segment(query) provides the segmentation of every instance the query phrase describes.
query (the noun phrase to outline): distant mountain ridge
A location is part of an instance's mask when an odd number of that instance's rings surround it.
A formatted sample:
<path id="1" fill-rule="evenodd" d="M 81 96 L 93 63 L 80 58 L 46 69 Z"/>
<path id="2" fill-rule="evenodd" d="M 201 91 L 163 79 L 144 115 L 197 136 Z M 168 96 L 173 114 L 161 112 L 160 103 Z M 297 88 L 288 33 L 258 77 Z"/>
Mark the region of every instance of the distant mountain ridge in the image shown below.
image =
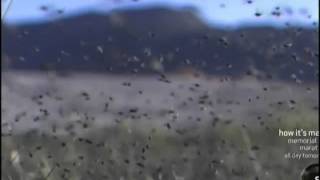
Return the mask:
<path id="1" fill-rule="evenodd" d="M 282 79 L 289 79 L 314 81 L 318 80 L 318 30 L 290 28 L 281 30 L 270 28 L 248 28 L 231 31 L 214 29 L 210 28 L 189 11 L 176 11 L 159 8 L 144 10 L 116 11 L 108 15 L 89 14 L 36 25 L 27 25 L 15 27 L 4 27 L 2 31 L 3 41 L 2 53 L 10 59 L 8 69 L 34 71 L 45 70 L 91 72 L 120 73 L 134 73 L 147 74 L 159 72 L 175 72 L 181 69 L 190 67 L 209 74 L 216 75 L 241 76 L 258 72 L 266 77 L 274 77 Z"/>

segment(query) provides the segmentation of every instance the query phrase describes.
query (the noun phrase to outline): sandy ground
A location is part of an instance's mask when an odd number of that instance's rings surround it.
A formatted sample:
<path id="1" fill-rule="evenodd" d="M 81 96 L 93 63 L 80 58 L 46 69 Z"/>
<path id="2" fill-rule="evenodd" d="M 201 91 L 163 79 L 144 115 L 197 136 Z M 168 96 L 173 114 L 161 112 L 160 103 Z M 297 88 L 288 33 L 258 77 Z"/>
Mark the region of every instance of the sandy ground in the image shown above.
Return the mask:
<path id="1" fill-rule="evenodd" d="M 156 76 L 122 76 L 91 74 L 75 74 L 64 77 L 38 73 L 6 72 L 3 77 L 2 89 L 2 131 L 20 133 L 35 128 L 44 129 L 51 128 L 53 124 L 60 126 L 71 122 L 88 123 L 93 127 L 99 127 L 116 123 L 124 119 L 130 119 L 134 122 L 144 122 L 161 125 L 171 120 L 178 126 L 189 126 L 198 121 L 212 120 L 212 115 L 235 121 L 251 121 L 256 118 L 254 114 L 272 113 L 278 110 L 285 112 L 297 106 L 311 109 L 316 107 L 318 103 L 318 84 L 300 85 L 274 81 L 259 81 L 254 79 L 222 80 L 218 78 L 196 78 L 181 76 L 160 77 Z"/>

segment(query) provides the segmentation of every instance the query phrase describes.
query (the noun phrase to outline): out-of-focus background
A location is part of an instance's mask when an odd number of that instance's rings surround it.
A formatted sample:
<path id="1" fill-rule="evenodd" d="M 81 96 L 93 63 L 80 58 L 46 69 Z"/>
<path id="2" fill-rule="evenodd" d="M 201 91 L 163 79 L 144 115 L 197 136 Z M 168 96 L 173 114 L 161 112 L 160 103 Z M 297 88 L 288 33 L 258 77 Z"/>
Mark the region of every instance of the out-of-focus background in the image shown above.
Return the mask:
<path id="1" fill-rule="evenodd" d="M 319 2 L 315 0 L 298 1 L 244 0 L 161 0 L 27 0 L 3 0 L 2 5 L 2 78 L 1 89 L 2 171 L 2 179 L 46 179 L 51 180 L 62 179 L 179 180 L 201 180 L 274 179 L 278 180 L 299 179 L 300 172 L 309 164 L 318 161 L 318 157 L 290 160 L 284 158 L 284 153 L 298 151 L 297 147 L 288 145 L 285 138 L 278 137 L 278 129 L 292 130 L 299 128 L 318 131 L 318 95 L 319 59 L 318 24 Z"/>

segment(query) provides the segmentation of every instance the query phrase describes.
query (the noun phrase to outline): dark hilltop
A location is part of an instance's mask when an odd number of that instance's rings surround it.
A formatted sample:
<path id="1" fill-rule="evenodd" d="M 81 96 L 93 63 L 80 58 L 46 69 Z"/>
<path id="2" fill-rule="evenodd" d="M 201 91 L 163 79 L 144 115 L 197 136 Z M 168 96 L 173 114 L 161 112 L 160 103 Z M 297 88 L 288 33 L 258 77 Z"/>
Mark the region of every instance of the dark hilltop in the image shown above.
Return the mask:
<path id="1" fill-rule="evenodd" d="M 273 78 L 285 80 L 306 81 L 318 81 L 318 30 L 297 28 L 278 29 L 267 27 L 246 28 L 234 30 L 226 30 L 209 27 L 189 10 L 176 11 L 160 8 L 154 8 L 145 10 L 115 11 L 107 15 L 90 14 L 62 19 L 41 24 L 16 26 L 7 26 L 2 29 L 2 56 L 7 57 L 3 70 L 43 71 L 52 70 L 59 72 L 86 72 L 124 74 L 130 73 L 147 74 L 162 72 L 174 73 L 183 71 L 187 69 L 193 69 L 211 75 L 238 77 L 248 75 L 258 75 L 262 78 Z"/>

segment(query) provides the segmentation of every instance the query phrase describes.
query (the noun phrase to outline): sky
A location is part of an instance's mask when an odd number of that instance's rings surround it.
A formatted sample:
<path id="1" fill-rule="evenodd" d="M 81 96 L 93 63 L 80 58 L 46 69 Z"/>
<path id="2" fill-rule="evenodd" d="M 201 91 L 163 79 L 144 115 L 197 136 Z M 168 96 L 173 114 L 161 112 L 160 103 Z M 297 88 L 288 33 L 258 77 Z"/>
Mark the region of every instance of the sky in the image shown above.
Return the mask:
<path id="1" fill-rule="evenodd" d="M 87 13 L 98 13 L 105 14 L 109 13 L 113 10 L 122 9 L 140 9 L 154 7 L 164 7 L 178 10 L 185 7 L 194 7 L 196 10 L 196 15 L 209 25 L 213 26 L 230 27 L 255 26 L 261 25 L 266 26 L 285 27 L 288 23 L 292 26 L 297 26 L 311 28 L 318 28 L 319 14 L 319 0 L 2 0 L 2 12 L 6 12 L 4 17 L 2 13 L 2 20 L 5 24 L 14 25 L 36 23 L 41 23 L 71 16 L 75 16 Z M 275 16 L 270 13 L 279 12 L 282 16 Z M 42 10 L 44 7 L 48 9 L 46 11 Z"/>

